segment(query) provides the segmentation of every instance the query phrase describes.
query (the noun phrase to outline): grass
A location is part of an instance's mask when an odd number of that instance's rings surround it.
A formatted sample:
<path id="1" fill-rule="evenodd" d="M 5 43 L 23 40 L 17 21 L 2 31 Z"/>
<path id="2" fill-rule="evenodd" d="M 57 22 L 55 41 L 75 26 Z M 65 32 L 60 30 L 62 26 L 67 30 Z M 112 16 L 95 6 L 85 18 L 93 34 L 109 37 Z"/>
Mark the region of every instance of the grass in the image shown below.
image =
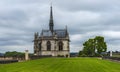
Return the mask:
<path id="1" fill-rule="evenodd" d="M 8 64 L 0 64 L 0 72 L 120 72 L 120 63 L 108 61 L 109 60 L 102 60 L 95 58 L 44 58 L 42 59 L 34 60 L 23 62 Z"/>

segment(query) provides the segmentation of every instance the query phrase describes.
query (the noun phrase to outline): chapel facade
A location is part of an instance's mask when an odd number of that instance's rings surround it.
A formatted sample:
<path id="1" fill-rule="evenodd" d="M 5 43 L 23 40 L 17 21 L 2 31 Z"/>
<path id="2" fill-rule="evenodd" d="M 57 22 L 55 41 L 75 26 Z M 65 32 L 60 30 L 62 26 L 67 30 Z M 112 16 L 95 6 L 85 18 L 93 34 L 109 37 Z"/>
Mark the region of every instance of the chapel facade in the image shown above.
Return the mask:
<path id="1" fill-rule="evenodd" d="M 70 43 L 69 34 L 67 28 L 67 27 L 64 29 L 54 29 L 54 22 L 53 18 L 52 5 L 50 8 L 50 16 L 49 25 L 49 29 L 43 30 L 42 31 L 40 35 L 38 32 L 34 34 L 34 55 L 41 56 L 49 55 L 54 56 L 68 56 L 69 58 L 70 54 L 70 48 L 69 44 L 70 46 L 69 41 Z"/>

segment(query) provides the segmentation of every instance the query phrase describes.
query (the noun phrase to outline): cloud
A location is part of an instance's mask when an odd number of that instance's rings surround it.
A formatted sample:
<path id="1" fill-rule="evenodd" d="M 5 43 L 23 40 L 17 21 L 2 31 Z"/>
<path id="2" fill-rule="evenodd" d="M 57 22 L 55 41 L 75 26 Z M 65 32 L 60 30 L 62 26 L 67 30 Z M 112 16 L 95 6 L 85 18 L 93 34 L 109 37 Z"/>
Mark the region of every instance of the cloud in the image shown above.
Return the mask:
<path id="1" fill-rule="evenodd" d="M 54 19 L 55 29 L 60 29 L 65 28 L 66 24 L 67 25 L 69 33 L 70 33 L 70 41 L 71 39 L 70 46 L 70 51 L 73 52 L 77 52 L 80 50 L 82 50 L 82 44 L 87 40 L 90 38 L 94 38 L 94 37 L 99 35 L 105 37 L 105 41 L 107 42 L 108 46 L 108 50 L 120 50 L 120 45 L 119 47 L 120 39 L 120 12 L 120 1 L 118 0 L 74 0 L 76 1 L 70 0 L 65 0 L 64 2 L 60 0 L 53 0 L 53 11 Z M 15 50 L 18 51 L 23 51 L 27 48 L 31 51 L 29 52 L 33 52 L 33 44 L 34 32 L 38 32 L 40 33 L 42 29 L 48 29 L 50 4 L 50 0 L 5 0 L 1 0 L 0 3 L 0 52 L 11 51 Z"/>
<path id="2" fill-rule="evenodd" d="M 104 31 L 103 34 L 108 37 L 115 38 L 120 38 L 120 31 Z"/>
<path id="3" fill-rule="evenodd" d="M 93 1 L 87 0 L 77 0 L 73 2 L 73 0 L 68 0 L 70 1 L 67 0 L 63 2 L 59 0 L 55 2 L 57 3 L 54 5 L 56 5 L 60 8 L 64 10 L 73 11 L 79 11 L 83 10 L 87 11 L 85 10 L 90 11 L 100 12 L 103 11 L 101 12 L 108 11 L 113 11 L 117 9 L 118 11 L 119 7 L 118 7 L 120 3 L 119 4 L 119 0 L 91 0 Z"/>

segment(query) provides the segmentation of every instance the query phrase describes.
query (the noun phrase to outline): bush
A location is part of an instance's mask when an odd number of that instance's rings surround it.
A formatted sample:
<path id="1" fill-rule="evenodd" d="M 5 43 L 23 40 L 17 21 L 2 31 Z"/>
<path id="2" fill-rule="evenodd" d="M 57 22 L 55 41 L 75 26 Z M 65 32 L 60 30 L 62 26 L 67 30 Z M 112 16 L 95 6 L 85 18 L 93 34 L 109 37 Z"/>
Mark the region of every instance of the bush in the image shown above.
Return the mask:
<path id="1" fill-rule="evenodd" d="M 82 55 L 79 55 L 79 57 L 86 57 L 88 56 L 84 54 L 80 54 Z"/>
<path id="2" fill-rule="evenodd" d="M 64 57 L 64 55 L 57 55 L 57 57 Z"/>

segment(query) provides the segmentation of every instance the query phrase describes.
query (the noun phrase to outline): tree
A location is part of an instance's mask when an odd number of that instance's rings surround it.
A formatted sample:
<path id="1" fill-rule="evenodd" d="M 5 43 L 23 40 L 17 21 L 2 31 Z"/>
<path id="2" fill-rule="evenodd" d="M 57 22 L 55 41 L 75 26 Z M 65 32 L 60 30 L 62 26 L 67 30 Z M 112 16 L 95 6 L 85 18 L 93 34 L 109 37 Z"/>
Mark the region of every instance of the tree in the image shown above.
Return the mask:
<path id="1" fill-rule="evenodd" d="M 90 39 L 84 43 L 83 44 L 84 48 L 83 49 L 83 53 L 88 56 L 94 56 L 95 54 L 95 48 L 94 43 L 94 39 Z"/>
<path id="2" fill-rule="evenodd" d="M 5 56 L 10 57 L 24 57 L 24 53 L 14 51 L 10 52 L 9 51 L 5 53 Z"/>
<path id="3" fill-rule="evenodd" d="M 87 41 L 83 43 L 83 48 L 82 52 L 79 53 L 83 53 L 80 55 L 92 56 L 96 56 L 94 55 L 99 54 L 99 56 L 102 52 L 106 52 L 107 48 L 106 42 L 104 42 L 104 37 L 100 36 L 96 36 L 95 38 L 87 40 Z"/>
<path id="4" fill-rule="evenodd" d="M 95 39 L 95 46 L 98 54 L 102 54 L 100 53 L 105 52 L 107 51 L 107 46 L 105 41 L 104 43 L 104 37 L 100 36 L 96 36 Z"/>

